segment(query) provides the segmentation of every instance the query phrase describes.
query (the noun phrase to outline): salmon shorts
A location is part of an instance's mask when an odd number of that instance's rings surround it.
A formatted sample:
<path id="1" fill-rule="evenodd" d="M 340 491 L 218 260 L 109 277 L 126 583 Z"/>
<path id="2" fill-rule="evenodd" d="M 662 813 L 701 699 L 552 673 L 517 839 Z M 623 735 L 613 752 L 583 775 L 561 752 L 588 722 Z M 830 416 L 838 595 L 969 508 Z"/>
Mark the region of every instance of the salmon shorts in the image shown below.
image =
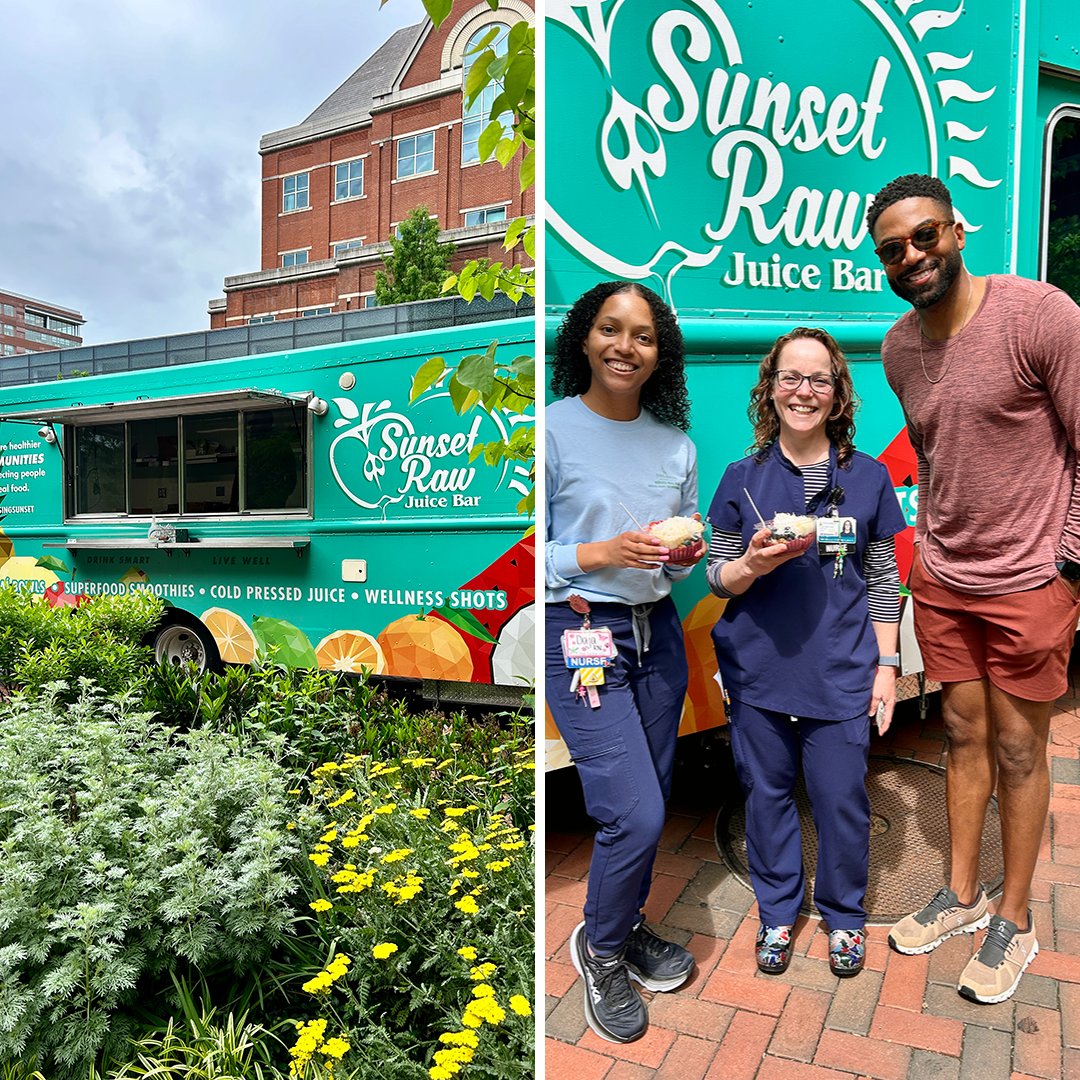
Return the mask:
<path id="1" fill-rule="evenodd" d="M 917 546 L 909 584 L 914 602 L 914 626 L 927 677 L 943 682 L 960 682 L 988 677 L 992 684 L 1015 697 L 1034 702 L 1052 701 L 1064 694 L 1068 686 L 1067 671 L 1080 609 L 1080 600 L 1059 575 L 1037 588 L 995 596 L 963 594 L 937 581 L 923 568 Z"/>

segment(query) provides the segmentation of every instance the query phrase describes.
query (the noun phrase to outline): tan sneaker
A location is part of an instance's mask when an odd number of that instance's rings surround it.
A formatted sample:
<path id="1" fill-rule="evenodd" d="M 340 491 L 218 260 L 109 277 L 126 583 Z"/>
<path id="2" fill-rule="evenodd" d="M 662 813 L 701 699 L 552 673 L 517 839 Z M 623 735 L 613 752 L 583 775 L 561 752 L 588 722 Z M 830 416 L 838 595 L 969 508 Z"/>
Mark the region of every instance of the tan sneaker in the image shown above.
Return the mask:
<path id="1" fill-rule="evenodd" d="M 991 917 L 987 934 L 978 952 L 967 964 L 959 980 L 958 991 L 963 997 L 978 1003 L 999 1003 L 1011 997 L 1018 985 L 1022 974 L 1038 953 L 1033 916 L 1029 909 L 1028 914 L 1029 929 L 1021 932 L 1015 923 L 995 915 Z"/>
<path id="2" fill-rule="evenodd" d="M 947 887 L 942 887 L 929 903 L 920 911 L 907 916 L 894 925 L 888 937 L 889 944 L 897 951 L 909 955 L 922 954 L 933 950 L 943 941 L 957 933 L 973 933 L 989 923 L 988 899 L 981 885 L 976 900 L 970 907 L 961 905 L 956 894 Z"/>

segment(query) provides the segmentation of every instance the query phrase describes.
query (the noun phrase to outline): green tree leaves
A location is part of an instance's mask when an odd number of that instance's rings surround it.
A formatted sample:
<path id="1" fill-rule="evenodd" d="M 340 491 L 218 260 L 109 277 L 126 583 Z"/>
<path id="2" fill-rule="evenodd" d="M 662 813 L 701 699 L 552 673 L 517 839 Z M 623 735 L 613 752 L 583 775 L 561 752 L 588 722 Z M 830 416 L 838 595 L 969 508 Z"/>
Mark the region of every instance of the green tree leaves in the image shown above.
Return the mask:
<path id="1" fill-rule="evenodd" d="M 392 253 L 384 257 L 385 271 L 377 271 L 375 293 L 377 304 L 382 305 L 437 298 L 442 294 L 444 283 L 449 273 L 454 248 L 452 244 L 439 242 L 439 222 L 430 216 L 426 207 L 421 206 L 412 210 L 398 226 L 398 235 L 390 238 Z"/>

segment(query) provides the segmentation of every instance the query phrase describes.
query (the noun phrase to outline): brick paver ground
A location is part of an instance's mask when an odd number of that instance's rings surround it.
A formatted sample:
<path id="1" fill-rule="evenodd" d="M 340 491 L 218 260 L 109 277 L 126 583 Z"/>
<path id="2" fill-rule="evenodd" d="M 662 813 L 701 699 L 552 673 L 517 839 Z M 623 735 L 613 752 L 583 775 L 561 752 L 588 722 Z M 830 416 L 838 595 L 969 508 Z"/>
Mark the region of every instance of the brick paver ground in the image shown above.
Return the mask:
<path id="1" fill-rule="evenodd" d="M 579 920 L 592 836 L 584 815 L 557 811 L 550 796 L 547 836 L 545 938 L 547 1031 L 544 1074 L 547 1080 L 1020 1080 L 1080 1080 L 1080 699 L 1075 690 L 1057 702 L 1048 748 L 1052 785 L 1051 809 L 1033 890 L 1040 951 L 1011 1000 L 992 1006 L 976 1006 L 956 994 L 955 981 L 974 945 L 968 934 L 948 941 L 927 956 L 904 957 L 887 948 L 887 926 L 870 926 L 866 971 L 843 981 L 832 976 L 827 965 L 827 937 L 816 918 L 801 918 L 795 929 L 795 957 L 784 976 L 757 973 L 752 952 L 758 914 L 751 892 L 726 868 L 713 840 L 718 783 L 731 781 L 722 767 L 713 775 L 698 761 L 678 775 L 646 915 L 661 934 L 690 948 L 698 962 L 691 982 L 673 994 L 646 994 L 651 1026 L 642 1040 L 622 1046 L 602 1041 L 588 1028 L 582 1010 L 582 987 L 568 957 L 568 937 Z M 933 696 L 930 716 L 923 722 L 911 703 L 904 706 L 887 738 L 875 740 L 872 753 L 944 762 L 944 739 Z M 562 808 L 569 800 L 561 787 L 555 794 Z M 938 883 L 927 882 L 928 898 Z"/>

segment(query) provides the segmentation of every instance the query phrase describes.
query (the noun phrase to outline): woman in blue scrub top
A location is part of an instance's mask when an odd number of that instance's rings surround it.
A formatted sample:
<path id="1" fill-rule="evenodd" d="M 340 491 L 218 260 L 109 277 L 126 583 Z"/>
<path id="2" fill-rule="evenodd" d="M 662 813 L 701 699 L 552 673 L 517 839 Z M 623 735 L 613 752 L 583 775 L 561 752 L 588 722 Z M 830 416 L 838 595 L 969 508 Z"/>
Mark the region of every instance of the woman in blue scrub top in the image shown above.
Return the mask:
<path id="1" fill-rule="evenodd" d="M 585 1016 L 595 1032 L 608 1041 L 629 1042 L 647 1030 L 647 1010 L 631 979 L 651 990 L 674 990 L 688 978 L 695 962 L 686 948 L 653 935 L 642 916 L 669 793 L 678 725 L 688 676 L 681 624 L 669 594 L 673 580 L 686 575 L 706 551 L 700 539 L 689 563 L 669 563 L 669 549 L 638 526 L 673 516 L 697 515 L 697 452 L 685 433 L 689 420 L 681 334 L 672 312 L 654 292 L 635 283 L 614 281 L 598 285 L 577 299 L 559 330 L 551 367 L 554 401 L 545 409 L 546 533 L 546 702 L 578 769 L 588 812 L 597 823 L 582 923 L 572 932 L 571 957 L 585 984 Z M 594 630 L 605 630 L 617 653 L 597 687 L 568 668 L 563 652 L 564 634 L 582 629 L 586 622 Z"/>
<path id="2" fill-rule="evenodd" d="M 725 689 L 730 697 L 730 730 L 736 767 L 745 793 L 748 862 L 762 922 L 756 940 L 756 964 L 765 973 L 781 973 L 790 963 L 792 930 L 805 892 L 799 817 L 793 794 L 801 762 L 819 841 L 814 901 L 829 931 L 829 966 L 837 976 L 855 975 L 865 963 L 865 900 L 869 852 L 869 803 L 865 787 L 872 716 L 883 734 L 892 720 L 898 659 L 899 583 L 893 536 L 906 527 L 885 465 L 853 448 L 856 399 L 848 366 L 836 341 L 821 329 L 797 328 L 779 338 L 761 364 L 748 411 L 755 430 L 752 452 L 726 469 L 707 516 L 713 530 L 706 576 L 712 592 L 730 600 L 712 634 Z M 817 540 L 806 551 L 771 542 L 754 506 L 767 518 L 777 513 L 818 516 Z"/>

